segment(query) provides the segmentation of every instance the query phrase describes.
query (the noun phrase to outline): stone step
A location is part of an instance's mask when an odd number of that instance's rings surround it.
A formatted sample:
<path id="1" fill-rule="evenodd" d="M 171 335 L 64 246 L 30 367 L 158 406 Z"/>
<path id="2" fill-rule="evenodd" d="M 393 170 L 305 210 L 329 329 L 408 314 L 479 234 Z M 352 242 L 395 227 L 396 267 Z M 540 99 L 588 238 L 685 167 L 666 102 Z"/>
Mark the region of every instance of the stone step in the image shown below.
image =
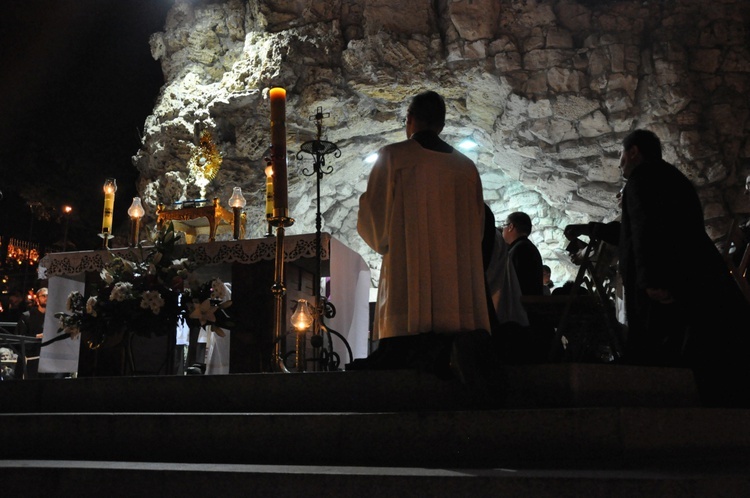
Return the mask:
<path id="1" fill-rule="evenodd" d="M 615 470 L 577 469 L 556 470 L 529 468 L 479 469 L 406 467 L 402 468 L 390 467 L 271 466 L 263 465 L 108 462 L 76 461 L 36 461 L 0 462 L 0 472 L 3 477 L 3 492 L 8 496 L 73 496 L 81 498 L 106 496 L 112 498 L 139 496 L 328 496 L 366 498 L 373 497 L 421 497 L 502 496 L 548 498 L 592 496 L 656 498 L 720 496 L 733 497 L 750 496 L 750 473 L 746 467 L 721 467 L 704 465 L 694 469 L 663 468 Z"/>
<path id="2" fill-rule="evenodd" d="M 432 375 L 413 371 L 370 371 L 270 374 L 240 374 L 216 376 L 158 376 L 61 379 L 39 379 L 26 381 L 0 382 L 0 413 L 113 412 L 216 412 L 220 413 L 265 412 L 287 413 L 300 412 L 358 412 L 519 408 L 606 407 L 667 407 L 698 406 L 698 401 L 692 374 L 689 370 L 618 365 L 564 363 L 505 367 L 500 371 L 501 385 L 478 383 L 466 386 L 455 380 L 442 380 Z"/>
<path id="3" fill-rule="evenodd" d="M 96 413 L 0 414 L 0 426 L 10 428 L 3 436 L 5 447 L 13 450 L 13 459 L 77 460 L 302 465 L 477 467 L 595 465 L 619 468 L 643 461 L 697 461 L 713 458 L 750 460 L 750 410 L 706 408 L 566 408 L 562 409 L 538 409 L 356 413 Z"/>
<path id="4" fill-rule="evenodd" d="M 708 496 L 721 489 L 725 496 L 750 496 L 750 410 L 699 407 L 690 371 L 608 365 L 556 364 L 509 367 L 502 370 L 503 386 L 467 385 L 417 372 L 348 372 L 209 376 L 45 379 L 0 383 L 0 419 L 6 451 L 0 460 L 4 492 L 10 495 L 43 496 L 112 496 L 155 495 L 164 496 L 274 493 L 283 496 L 302 493 L 338 496 Z"/>

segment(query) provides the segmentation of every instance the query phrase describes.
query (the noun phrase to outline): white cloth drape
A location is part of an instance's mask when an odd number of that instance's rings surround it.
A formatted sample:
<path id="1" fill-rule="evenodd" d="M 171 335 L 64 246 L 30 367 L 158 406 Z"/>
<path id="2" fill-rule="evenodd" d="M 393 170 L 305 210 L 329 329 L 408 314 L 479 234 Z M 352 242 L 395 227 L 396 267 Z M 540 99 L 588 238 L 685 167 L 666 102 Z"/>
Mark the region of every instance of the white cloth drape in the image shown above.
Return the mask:
<path id="1" fill-rule="evenodd" d="M 43 343 L 59 336 L 58 330 L 60 326 L 59 319 L 55 318 L 55 313 L 62 312 L 67 312 L 66 308 L 67 298 L 71 292 L 77 291 L 83 294 L 85 289 L 84 274 L 65 277 L 50 277 L 48 281 L 48 298 L 43 331 Z M 40 356 L 38 372 L 43 373 L 70 373 L 78 371 L 78 366 L 80 342 L 80 335 L 76 338 L 57 341 L 42 348 Z"/>
<path id="2" fill-rule="evenodd" d="M 351 346 L 355 358 L 366 357 L 368 350 L 368 338 L 370 271 L 361 256 L 325 232 L 323 236 L 322 258 L 330 268 L 331 286 L 330 300 L 336 306 L 337 316 L 326 321 L 330 327 L 344 336 Z M 40 274 L 49 279 L 49 296 L 44 328 L 44 342 L 58 336 L 59 321 L 54 317 L 54 313 L 66 311 L 67 296 L 73 291 L 84 293 L 85 271 L 99 271 L 108 259 L 107 251 L 84 251 L 79 253 L 59 253 L 49 254 L 42 260 L 48 267 L 40 267 Z M 232 263 L 251 264 L 258 261 L 272 259 L 275 254 L 275 238 L 194 244 L 185 247 L 205 269 L 204 273 L 214 275 L 226 273 L 230 276 Z M 65 373 L 77 371 L 80 341 L 66 339 L 42 348 L 39 371 L 47 373 Z M 227 336 L 223 338 L 217 336 L 207 346 L 211 361 L 207 366 L 207 373 L 229 373 L 229 350 L 231 333 L 227 330 Z M 285 241 L 285 254 L 288 261 L 313 257 L 315 253 L 315 234 L 289 235 Z M 341 358 L 342 365 L 351 361 L 344 344 L 334 337 L 334 348 Z M 120 251 L 126 254 L 133 250 L 124 249 Z M 264 283 L 270 292 L 271 283 Z"/>

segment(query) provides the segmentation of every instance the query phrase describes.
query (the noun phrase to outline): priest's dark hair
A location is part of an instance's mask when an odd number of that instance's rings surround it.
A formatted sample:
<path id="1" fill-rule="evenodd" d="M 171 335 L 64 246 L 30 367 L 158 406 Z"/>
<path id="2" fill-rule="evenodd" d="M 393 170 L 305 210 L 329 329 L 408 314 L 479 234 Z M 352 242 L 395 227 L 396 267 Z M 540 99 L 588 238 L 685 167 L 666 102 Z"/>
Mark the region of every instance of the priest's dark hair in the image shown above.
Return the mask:
<path id="1" fill-rule="evenodd" d="M 531 219 L 529 215 L 523 212 L 514 212 L 508 215 L 507 220 L 510 223 L 512 223 L 519 233 L 526 235 L 530 234 L 532 230 L 532 223 Z"/>
<path id="2" fill-rule="evenodd" d="M 415 119 L 425 126 L 434 129 L 440 129 L 444 126 L 446 110 L 444 99 L 437 93 L 433 91 L 425 91 L 413 97 L 407 112 Z"/>
<path id="3" fill-rule="evenodd" d="M 660 140 L 656 134 L 648 130 L 637 129 L 627 135 L 623 140 L 622 145 L 624 150 L 628 150 L 633 146 L 637 146 L 642 157 L 646 160 L 657 161 L 662 159 L 662 148 Z"/>

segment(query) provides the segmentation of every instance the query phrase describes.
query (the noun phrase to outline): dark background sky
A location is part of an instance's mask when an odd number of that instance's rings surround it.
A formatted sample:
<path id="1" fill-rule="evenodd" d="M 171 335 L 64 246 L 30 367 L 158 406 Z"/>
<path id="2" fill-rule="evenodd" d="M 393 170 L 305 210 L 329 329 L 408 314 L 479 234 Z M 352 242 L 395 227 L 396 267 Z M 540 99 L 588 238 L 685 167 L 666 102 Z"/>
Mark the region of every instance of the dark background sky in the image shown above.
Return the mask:
<path id="1" fill-rule="evenodd" d="M 151 34 L 162 30 L 173 0 L 3 0 L 0 18 L 0 190 L 3 194 L 0 204 L 0 237 L 17 237 L 50 246 L 62 240 L 63 225 L 61 211 L 64 204 L 73 206 L 68 237 L 80 249 L 96 249 L 101 243 L 96 234 L 100 231 L 103 205 L 102 185 L 107 177 L 117 178 L 118 190 L 115 205 L 115 232 L 127 229 L 127 210 L 134 195 L 137 172 L 130 159 L 138 150 L 145 119 L 151 112 L 163 81 L 160 64 L 151 57 L 148 40 Z M 42 205 L 31 209 L 28 202 L 38 202 Z"/>

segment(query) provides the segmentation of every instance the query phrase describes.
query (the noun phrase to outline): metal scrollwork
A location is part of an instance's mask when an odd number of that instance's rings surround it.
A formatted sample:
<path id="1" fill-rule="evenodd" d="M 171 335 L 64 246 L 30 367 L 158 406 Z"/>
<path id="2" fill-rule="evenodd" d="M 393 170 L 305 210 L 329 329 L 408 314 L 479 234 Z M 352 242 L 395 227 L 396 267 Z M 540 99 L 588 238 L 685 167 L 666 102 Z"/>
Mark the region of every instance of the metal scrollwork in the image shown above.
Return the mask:
<path id="1" fill-rule="evenodd" d="M 321 107 L 317 107 L 315 115 L 310 118 L 316 121 L 317 135 L 315 140 L 304 142 L 296 156 L 298 160 L 302 160 L 306 154 L 312 156 L 313 160 L 312 170 L 306 167 L 300 172 L 305 176 L 315 176 L 316 180 L 316 251 L 317 267 L 313 283 L 313 291 L 316 302 L 316 309 L 319 317 L 315 322 L 316 330 L 313 331 L 313 336 L 316 340 L 313 346 L 319 353 L 318 357 L 313 359 L 325 370 L 337 370 L 340 364 L 340 357 L 333 349 L 333 336 L 339 337 L 345 345 L 349 354 L 350 360 L 354 360 L 351 349 L 344 336 L 324 325 L 324 318 L 333 318 L 336 313 L 335 306 L 320 295 L 320 287 L 322 250 L 321 235 L 322 225 L 320 183 L 324 176 L 333 172 L 333 167 L 326 165 L 325 157 L 331 155 L 337 158 L 341 157 L 341 151 L 336 144 L 322 139 L 322 120 L 330 114 L 324 113 Z M 324 334 L 327 339 L 327 346 L 320 340 Z"/>

